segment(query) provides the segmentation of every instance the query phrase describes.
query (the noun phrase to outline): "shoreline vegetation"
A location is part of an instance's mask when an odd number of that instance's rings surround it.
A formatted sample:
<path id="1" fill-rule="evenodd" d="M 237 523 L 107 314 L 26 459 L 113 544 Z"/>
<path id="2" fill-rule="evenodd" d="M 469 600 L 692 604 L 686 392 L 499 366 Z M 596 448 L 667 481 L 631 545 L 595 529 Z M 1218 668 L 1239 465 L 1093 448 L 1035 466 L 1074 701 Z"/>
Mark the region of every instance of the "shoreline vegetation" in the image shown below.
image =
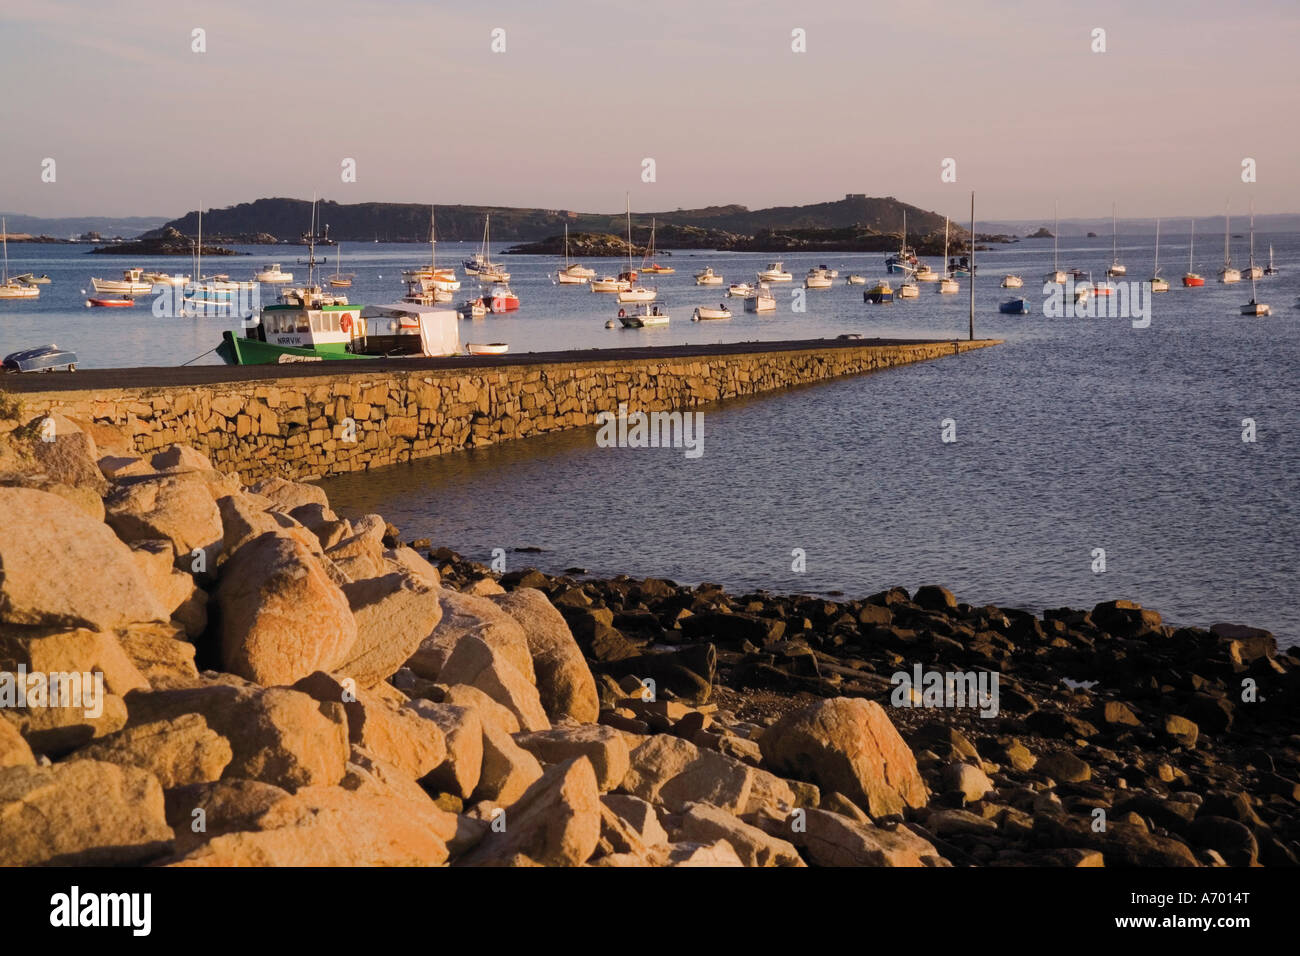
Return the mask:
<path id="1" fill-rule="evenodd" d="M 1239 625 L 1168 628 L 1156 613 L 1124 600 L 1035 614 L 961 603 L 942 587 L 891 588 L 860 600 L 727 592 L 657 579 L 593 579 L 521 569 L 498 575 L 426 540 L 408 542 L 378 514 L 340 518 L 319 487 L 271 477 L 247 486 L 188 447 L 170 446 L 143 459 L 120 429 L 53 416 L 27 421 L 13 401 L 0 410 L 0 665 L 0 695 L 13 692 L 13 674 L 97 674 L 105 691 L 94 707 L 32 700 L 0 708 L 0 864 L 237 865 L 1215 866 L 1296 865 L 1300 844 L 1300 650 L 1279 651 L 1270 633 Z M 930 706 L 928 673 L 971 675 L 980 706 Z M 895 675 L 918 676 L 909 692 Z"/>

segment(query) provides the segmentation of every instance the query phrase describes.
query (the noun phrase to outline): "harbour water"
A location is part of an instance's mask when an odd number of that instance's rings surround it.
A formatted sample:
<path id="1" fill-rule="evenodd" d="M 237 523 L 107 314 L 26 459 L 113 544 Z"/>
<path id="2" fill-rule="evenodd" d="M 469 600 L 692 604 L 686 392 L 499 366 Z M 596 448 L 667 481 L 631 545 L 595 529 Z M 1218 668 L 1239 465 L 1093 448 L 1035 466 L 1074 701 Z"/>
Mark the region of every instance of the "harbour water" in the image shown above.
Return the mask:
<path id="1" fill-rule="evenodd" d="M 329 499 L 349 511 L 379 511 L 411 537 L 426 537 L 484 562 L 505 548 L 507 565 L 665 576 L 684 582 L 715 581 L 734 589 L 865 594 L 893 584 L 942 583 L 966 601 L 1043 609 L 1127 597 L 1159 610 L 1173 623 L 1204 625 L 1225 619 L 1270 628 L 1284 645 L 1300 641 L 1300 384 L 1294 334 L 1300 285 L 1300 242 L 1285 236 L 1256 236 L 1257 251 L 1273 244 L 1282 276 L 1260 281 L 1260 299 L 1273 305 L 1273 318 L 1241 318 L 1250 283 L 1224 287 L 1214 280 L 1222 253 L 1207 239 L 1196 264 L 1207 286 L 1183 290 L 1187 237 L 1165 235 L 1160 254 L 1173 289 L 1155 297 L 1149 328 L 1134 328 L 1129 318 L 1045 318 L 1040 276 L 1051 267 L 1051 240 L 1027 241 L 979 253 L 976 334 L 1007 340 L 995 349 L 711 408 L 705 414 L 704 455 L 688 459 L 680 450 L 598 448 L 591 430 L 534 439 L 326 482 Z M 731 280 L 750 281 L 769 256 L 691 252 L 668 257 L 678 273 L 654 280 L 674 320 L 668 328 L 636 332 L 602 328 L 618 309 L 612 297 L 551 285 L 554 257 L 507 258 L 521 312 L 462 324 L 462 340 L 508 341 L 513 352 L 636 344 L 788 339 L 853 332 L 900 337 L 964 337 L 967 324 L 966 279 L 955 297 L 923 285 L 920 299 L 868 307 L 844 275 L 883 276 L 883 255 L 786 255 L 786 267 L 798 278 L 821 261 L 842 272 L 832 290 L 806 292 L 807 312 L 791 312 L 790 289 L 778 289 L 778 312 L 717 323 L 690 323 L 692 307 L 718 303 L 724 289 L 696 289 L 690 276 L 708 264 Z M 129 265 L 185 270 L 186 260 L 84 256 L 85 246 L 10 246 L 10 272 L 48 272 L 54 280 L 37 303 L 0 303 L 0 352 L 52 341 L 80 352 L 84 366 L 175 365 L 215 346 L 223 321 L 154 318 L 147 308 L 87 311 L 76 291 Z M 343 271 L 357 273 L 353 302 L 391 301 L 400 295 L 400 269 L 427 261 L 427 246 L 344 245 Z M 1110 259 L 1110 238 L 1062 241 L 1061 264 L 1101 273 Z M 1128 237 L 1120 252 L 1133 280 L 1150 276 L 1152 242 Z M 277 256 L 257 247 L 252 257 L 222 259 L 216 267 L 241 278 Z M 997 302 L 1020 293 L 1031 302 L 1029 316 L 999 316 Z M 456 263 L 474 244 L 439 243 L 440 264 Z M 1026 288 L 1013 293 L 996 286 L 1005 271 L 1023 274 Z M 302 271 L 293 254 L 277 251 L 285 270 Z M 1245 240 L 1234 240 L 1234 262 L 1244 266 Z M 942 441 L 945 418 L 955 427 L 956 442 Z M 1246 418 L 1254 422 L 1255 442 L 1242 441 Z M 796 572 L 796 548 L 805 553 L 806 570 Z"/>

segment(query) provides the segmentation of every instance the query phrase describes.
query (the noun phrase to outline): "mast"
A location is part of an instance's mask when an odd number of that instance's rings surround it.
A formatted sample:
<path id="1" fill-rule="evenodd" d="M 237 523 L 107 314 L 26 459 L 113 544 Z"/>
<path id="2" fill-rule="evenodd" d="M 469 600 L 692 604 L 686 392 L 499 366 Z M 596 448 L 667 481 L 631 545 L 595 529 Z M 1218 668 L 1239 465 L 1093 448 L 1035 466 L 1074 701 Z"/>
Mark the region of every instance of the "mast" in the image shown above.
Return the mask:
<path id="1" fill-rule="evenodd" d="M 973 342 L 974 336 L 974 298 L 976 266 L 975 265 L 975 240 L 974 193 L 972 189 L 971 196 L 970 255 L 969 260 L 970 267 L 969 316 L 969 337 Z"/>
<path id="2" fill-rule="evenodd" d="M 314 252 L 316 225 L 316 204 L 317 200 L 315 192 L 313 193 L 312 214 L 310 232 L 308 237 L 309 243 L 309 272 L 307 285 L 309 289 L 313 286 L 315 260 L 314 256 Z"/>
<path id="3" fill-rule="evenodd" d="M 1195 217 L 1191 221 L 1191 229 L 1189 243 L 1189 273 L 1194 273 L 1194 233 Z"/>
<path id="4" fill-rule="evenodd" d="M 4 265 L 3 270 L 3 284 L 8 284 L 8 278 L 7 239 L 7 222 L 2 218 L 0 218 L 0 230 L 3 234 Z"/>
<path id="5" fill-rule="evenodd" d="M 569 231 L 567 221 L 565 224 L 565 265 L 566 271 L 570 266 L 568 236 Z"/>
<path id="6" fill-rule="evenodd" d="M 630 217 L 630 191 L 626 195 L 627 240 L 628 246 L 628 272 L 632 272 L 632 247 Z"/>
<path id="7" fill-rule="evenodd" d="M 1153 273 L 1153 277 L 1158 276 L 1159 268 L 1158 260 L 1159 256 L 1159 243 L 1160 219 L 1157 217 L 1156 226 L 1155 251 L 1155 263 Z"/>
<path id="8" fill-rule="evenodd" d="M 1117 255 L 1117 204 L 1113 202 L 1112 207 L 1112 223 L 1113 241 L 1112 245 L 1113 259 L 1113 265 L 1118 262 Z"/>
<path id="9" fill-rule="evenodd" d="M 1253 251 L 1253 198 L 1250 203 L 1250 225 L 1249 264 L 1252 286 L 1252 293 L 1251 304 L 1256 304 L 1256 286 L 1255 269 Z"/>
<path id="10" fill-rule="evenodd" d="M 430 270 L 431 274 L 435 271 L 436 261 L 436 245 L 435 216 L 434 205 L 431 203 L 431 221 L 430 232 L 431 254 L 431 263 Z"/>
<path id="11" fill-rule="evenodd" d="M 201 259 L 202 237 L 202 210 L 200 202 L 198 210 L 198 240 L 196 250 L 196 268 L 195 281 L 201 281 Z"/>
<path id="12" fill-rule="evenodd" d="M 1053 232 L 1054 244 L 1054 273 L 1059 271 L 1058 245 L 1059 227 L 1059 200 L 1054 203 L 1054 228 Z"/>
<path id="13" fill-rule="evenodd" d="M 1225 269 L 1231 266 L 1230 253 L 1230 240 L 1229 236 L 1230 230 L 1230 203 L 1225 203 L 1225 240 L 1224 253 L 1225 257 L 1224 262 Z"/>
<path id="14" fill-rule="evenodd" d="M 949 230 L 949 222 L 948 217 L 945 217 L 945 236 L 944 253 L 945 277 L 951 277 L 951 269 L 949 265 L 948 254 Z"/>

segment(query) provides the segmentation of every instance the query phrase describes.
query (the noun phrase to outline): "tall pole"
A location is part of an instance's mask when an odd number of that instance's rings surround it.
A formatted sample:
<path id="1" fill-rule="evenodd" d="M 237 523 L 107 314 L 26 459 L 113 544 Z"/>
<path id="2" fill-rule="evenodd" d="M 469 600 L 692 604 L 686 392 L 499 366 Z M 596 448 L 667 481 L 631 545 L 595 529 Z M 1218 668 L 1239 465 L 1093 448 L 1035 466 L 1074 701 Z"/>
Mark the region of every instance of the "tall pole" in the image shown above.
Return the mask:
<path id="1" fill-rule="evenodd" d="M 974 190 L 971 191 L 970 261 L 970 273 L 969 320 L 969 337 L 972 342 L 974 338 L 975 290 L 975 243 Z"/>

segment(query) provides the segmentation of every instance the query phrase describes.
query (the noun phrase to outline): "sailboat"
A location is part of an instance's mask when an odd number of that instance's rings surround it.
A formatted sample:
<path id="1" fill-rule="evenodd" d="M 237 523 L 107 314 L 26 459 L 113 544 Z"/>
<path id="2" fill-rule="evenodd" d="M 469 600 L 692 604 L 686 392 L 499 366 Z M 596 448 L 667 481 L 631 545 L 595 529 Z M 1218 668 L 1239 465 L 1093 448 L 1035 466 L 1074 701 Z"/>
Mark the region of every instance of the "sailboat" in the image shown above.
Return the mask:
<path id="1" fill-rule="evenodd" d="M 1157 217 L 1156 224 L 1155 253 L 1155 261 L 1151 283 L 1151 290 L 1153 293 L 1158 292 L 1168 292 L 1170 287 L 1168 280 L 1159 276 L 1159 245 L 1160 221 Z"/>
<path id="2" fill-rule="evenodd" d="M 1225 204 L 1225 227 L 1224 266 L 1219 273 L 1219 281 L 1227 285 L 1241 281 L 1241 271 L 1232 267 L 1230 253 L 1230 218 L 1227 204 Z"/>
<path id="3" fill-rule="evenodd" d="M 627 235 L 628 269 L 618 279 L 628 281 L 628 288 L 621 289 L 616 293 L 619 303 L 644 303 L 654 301 L 657 297 L 657 291 L 635 283 L 637 273 L 632 267 L 632 247 L 630 213 L 630 192 L 627 196 Z"/>
<path id="4" fill-rule="evenodd" d="M 490 261 L 490 214 L 486 214 L 483 243 L 480 250 L 461 262 L 467 275 L 477 276 L 481 282 L 494 282 L 501 283 L 509 281 L 510 275 L 502 266 Z"/>
<path id="5" fill-rule="evenodd" d="M 1254 280 L 1263 277 L 1263 272 L 1262 267 L 1255 265 L 1253 257 L 1253 199 L 1250 208 L 1250 235 L 1251 239 L 1250 260 L 1247 271 L 1243 274 L 1243 278 L 1248 278 Z"/>
<path id="6" fill-rule="evenodd" d="M 1106 272 L 1107 277 L 1115 277 L 1127 275 L 1127 267 L 1118 260 L 1117 249 L 1117 205 L 1113 202 L 1112 215 L 1113 249 L 1112 263 Z"/>
<path id="7" fill-rule="evenodd" d="M 338 242 L 336 250 L 336 272 L 329 277 L 329 286 L 337 288 L 346 288 L 352 285 L 353 274 L 345 274 L 341 273 L 341 242 Z"/>
<path id="8" fill-rule="evenodd" d="M 1256 295 L 1256 283 L 1257 273 L 1254 265 L 1253 250 L 1253 200 L 1250 211 L 1251 218 L 1250 235 L 1250 257 L 1249 261 L 1252 293 L 1251 301 L 1239 309 L 1243 316 L 1266 316 L 1271 315 L 1271 309 L 1269 305 L 1258 302 Z"/>
<path id="9" fill-rule="evenodd" d="M 914 252 L 907 247 L 906 240 L 906 210 L 903 209 L 903 224 L 900 242 L 900 248 L 898 252 L 887 257 L 885 261 L 886 268 L 888 273 L 909 272 L 917 266 L 918 260 Z"/>
<path id="10" fill-rule="evenodd" d="M 556 278 L 558 284 L 567 285 L 577 285 L 586 284 L 595 274 L 594 270 L 588 269 L 578 264 L 570 262 L 569 253 L 569 233 L 568 226 L 566 222 L 564 243 L 565 253 L 565 267 L 557 271 Z"/>
<path id="11" fill-rule="evenodd" d="M 0 217 L 0 231 L 3 235 L 3 277 L 0 281 L 0 299 L 27 299 L 39 297 L 41 291 L 38 285 L 28 285 L 9 277 L 8 270 L 7 243 L 7 225 L 4 219 Z"/>
<path id="12" fill-rule="evenodd" d="M 654 262 L 655 246 L 656 220 L 652 218 L 652 225 L 650 241 L 642 267 L 641 272 L 654 275 L 663 275 L 675 273 L 675 268 L 668 266 L 664 266 Z"/>
<path id="13" fill-rule="evenodd" d="M 1044 276 L 1044 282 L 1050 284 L 1064 284 L 1067 280 L 1067 274 L 1059 268 L 1059 238 L 1059 202 L 1054 207 L 1053 247 L 1054 265 L 1053 271 Z"/>
<path id="14" fill-rule="evenodd" d="M 431 204 L 430 237 L 431 257 L 429 266 L 410 270 L 404 270 L 402 276 L 408 287 L 408 293 L 404 301 L 426 304 L 452 301 L 452 293 L 461 289 L 461 283 L 452 268 L 439 268 L 436 264 L 436 228 L 435 207 Z"/>
<path id="15" fill-rule="evenodd" d="M 949 270 L 940 281 L 937 292 L 941 294 L 954 294 L 959 292 L 959 284 L 952 276 L 950 267 Z M 945 217 L 944 262 L 948 264 L 949 226 L 949 220 Z"/>
<path id="16" fill-rule="evenodd" d="M 1275 276 L 1280 274 L 1278 269 L 1274 266 L 1273 255 L 1273 248 L 1270 243 L 1269 250 L 1269 264 L 1262 274 L 1265 276 Z"/>

